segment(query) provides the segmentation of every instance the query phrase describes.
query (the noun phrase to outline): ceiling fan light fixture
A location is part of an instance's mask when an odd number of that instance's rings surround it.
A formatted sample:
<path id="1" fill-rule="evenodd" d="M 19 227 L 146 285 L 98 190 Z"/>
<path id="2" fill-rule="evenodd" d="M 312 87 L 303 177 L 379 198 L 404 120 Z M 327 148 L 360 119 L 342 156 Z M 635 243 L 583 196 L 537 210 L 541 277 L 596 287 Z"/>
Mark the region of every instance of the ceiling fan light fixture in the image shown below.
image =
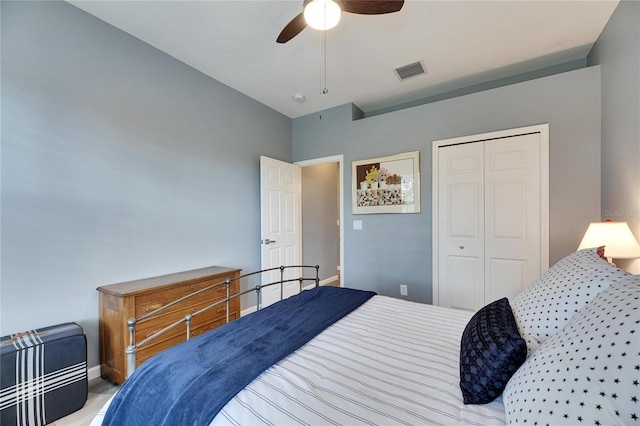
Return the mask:
<path id="1" fill-rule="evenodd" d="M 341 16 L 341 10 L 339 5 L 332 0 L 313 0 L 304 7 L 304 18 L 309 26 L 317 30 L 327 30 L 333 28 L 339 23 Z"/>

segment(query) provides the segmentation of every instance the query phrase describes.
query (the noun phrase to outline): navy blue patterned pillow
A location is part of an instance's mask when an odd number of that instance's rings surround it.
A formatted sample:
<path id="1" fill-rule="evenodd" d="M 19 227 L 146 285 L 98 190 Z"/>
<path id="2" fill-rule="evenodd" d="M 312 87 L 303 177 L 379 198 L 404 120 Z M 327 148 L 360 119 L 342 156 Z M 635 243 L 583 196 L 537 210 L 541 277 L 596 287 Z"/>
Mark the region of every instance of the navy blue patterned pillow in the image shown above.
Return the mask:
<path id="1" fill-rule="evenodd" d="M 483 404 L 491 402 L 501 394 L 510 378 L 523 363 L 527 355 L 527 348 L 525 340 L 520 336 L 512 311 L 507 298 L 503 298 L 483 307 L 471 319 L 465 328 L 461 340 L 460 363 L 460 384 L 465 404 Z"/>

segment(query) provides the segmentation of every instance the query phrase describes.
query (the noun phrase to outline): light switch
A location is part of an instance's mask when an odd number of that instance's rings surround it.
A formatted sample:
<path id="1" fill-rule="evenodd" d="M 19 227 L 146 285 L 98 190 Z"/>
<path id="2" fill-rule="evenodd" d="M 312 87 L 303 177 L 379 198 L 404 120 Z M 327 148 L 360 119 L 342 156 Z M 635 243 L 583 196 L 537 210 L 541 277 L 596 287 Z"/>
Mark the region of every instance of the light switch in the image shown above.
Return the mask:
<path id="1" fill-rule="evenodd" d="M 353 220 L 353 230 L 362 230 L 362 221 L 360 220 Z"/>

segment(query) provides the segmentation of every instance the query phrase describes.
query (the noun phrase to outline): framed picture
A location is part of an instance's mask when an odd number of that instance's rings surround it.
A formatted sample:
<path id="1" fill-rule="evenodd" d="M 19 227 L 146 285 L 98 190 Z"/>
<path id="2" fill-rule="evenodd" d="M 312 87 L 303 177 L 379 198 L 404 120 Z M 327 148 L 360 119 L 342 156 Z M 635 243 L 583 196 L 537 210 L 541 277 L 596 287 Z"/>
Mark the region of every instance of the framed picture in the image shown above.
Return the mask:
<path id="1" fill-rule="evenodd" d="M 390 156 L 357 161 L 352 161 L 352 200 L 353 214 L 400 213 L 420 213 L 420 185 L 419 150 Z"/>

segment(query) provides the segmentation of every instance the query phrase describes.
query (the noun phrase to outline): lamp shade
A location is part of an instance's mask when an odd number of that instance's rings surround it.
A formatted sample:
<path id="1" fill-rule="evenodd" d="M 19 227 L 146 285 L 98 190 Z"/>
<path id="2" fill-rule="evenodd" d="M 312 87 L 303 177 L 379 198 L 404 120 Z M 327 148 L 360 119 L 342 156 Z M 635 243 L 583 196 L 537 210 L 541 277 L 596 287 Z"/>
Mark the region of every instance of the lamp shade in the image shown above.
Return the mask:
<path id="1" fill-rule="evenodd" d="M 596 222 L 590 224 L 577 250 L 596 247 L 605 246 L 605 251 L 604 255 L 608 258 L 625 259 L 640 258 L 640 247 L 626 222 L 618 222 L 607 221 L 603 222 Z"/>
<path id="2" fill-rule="evenodd" d="M 331 0 L 314 0 L 305 6 L 304 11 L 304 17 L 308 25 L 314 29 L 319 30 L 327 30 L 333 28 L 339 23 L 341 16 L 341 10 L 338 4 Z"/>

